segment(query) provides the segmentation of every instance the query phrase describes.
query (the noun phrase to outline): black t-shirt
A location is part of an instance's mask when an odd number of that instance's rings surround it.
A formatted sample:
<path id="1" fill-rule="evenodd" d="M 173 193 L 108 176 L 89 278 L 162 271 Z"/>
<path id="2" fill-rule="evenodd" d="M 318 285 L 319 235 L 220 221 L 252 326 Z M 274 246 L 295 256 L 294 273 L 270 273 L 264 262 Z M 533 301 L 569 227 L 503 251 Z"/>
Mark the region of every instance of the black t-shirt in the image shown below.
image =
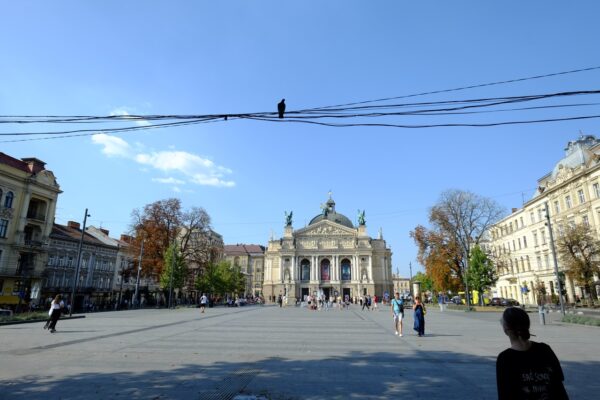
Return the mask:
<path id="1" fill-rule="evenodd" d="M 563 384 L 564 376 L 559 361 L 550 347 L 543 343 L 531 342 L 531 347 L 526 351 L 518 351 L 510 348 L 499 354 L 496 365 L 497 383 L 499 400 L 508 399 L 512 400 L 525 399 L 548 400 L 555 399 L 569 399 Z"/>

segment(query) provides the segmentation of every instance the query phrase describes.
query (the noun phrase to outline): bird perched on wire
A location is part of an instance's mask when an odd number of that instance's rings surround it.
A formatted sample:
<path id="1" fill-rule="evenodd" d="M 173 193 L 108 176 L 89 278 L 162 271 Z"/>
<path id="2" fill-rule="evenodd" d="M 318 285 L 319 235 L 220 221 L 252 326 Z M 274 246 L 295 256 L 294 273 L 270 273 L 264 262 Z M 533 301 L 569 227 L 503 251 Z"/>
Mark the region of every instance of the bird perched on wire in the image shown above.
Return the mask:
<path id="1" fill-rule="evenodd" d="M 285 99 L 282 99 L 281 102 L 279 102 L 277 107 L 278 109 L 279 118 L 282 119 L 284 118 L 285 109 L 286 109 Z"/>

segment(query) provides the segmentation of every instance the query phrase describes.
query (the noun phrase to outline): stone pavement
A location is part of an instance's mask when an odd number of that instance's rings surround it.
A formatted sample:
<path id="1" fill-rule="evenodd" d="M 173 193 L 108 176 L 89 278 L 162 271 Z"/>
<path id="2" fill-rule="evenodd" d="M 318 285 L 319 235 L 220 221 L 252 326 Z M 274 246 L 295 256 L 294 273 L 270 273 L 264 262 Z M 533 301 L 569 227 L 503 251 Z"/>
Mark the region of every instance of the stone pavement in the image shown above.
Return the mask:
<path id="1" fill-rule="evenodd" d="M 363 311 L 357 306 L 346 311 L 333 310 L 317 312 L 294 307 L 248 306 L 240 308 L 213 308 L 201 315 L 198 309 L 157 310 L 153 309 L 90 314 L 84 319 L 58 322 L 56 334 L 50 334 L 38 323 L 0 327 L 0 399 L 232 399 L 241 394 L 269 399 L 386 399 L 391 398 L 432 399 L 496 399 L 495 362 L 497 354 L 510 345 L 499 324 L 500 313 L 469 313 L 454 311 L 440 312 L 432 305 L 426 315 L 426 337 L 418 338 L 412 330 L 412 313 L 407 310 L 403 339 L 394 335 L 390 310 Z M 558 315 L 550 314 L 547 326 L 540 326 L 536 314 L 531 314 L 533 339 L 550 344 L 560 358 L 566 377 L 566 386 L 571 398 L 596 398 L 600 392 L 600 332 L 599 328 L 558 323 Z"/>

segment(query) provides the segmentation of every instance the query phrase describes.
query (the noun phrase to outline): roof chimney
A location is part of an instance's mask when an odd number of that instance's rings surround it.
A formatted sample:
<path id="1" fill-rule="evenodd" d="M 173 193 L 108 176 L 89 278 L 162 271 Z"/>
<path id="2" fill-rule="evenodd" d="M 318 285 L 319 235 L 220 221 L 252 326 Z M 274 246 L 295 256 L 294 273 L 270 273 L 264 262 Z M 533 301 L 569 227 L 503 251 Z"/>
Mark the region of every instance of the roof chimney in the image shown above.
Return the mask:
<path id="1" fill-rule="evenodd" d="M 132 241 L 132 236 L 125 234 L 121 234 L 120 239 L 122 241 L 127 243 L 131 243 Z"/>
<path id="2" fill-rule="evenodd" d="M 107 236 L 109 236 L 109 230 L 103 228 L 99 228 L 99 230 Z"/>
<path id="3" fill-rule="evenodd" d="M 46 163 L 36 158 L 22 158 L 21 160 L 26 163 L 27 163 L 29 170 L 31 173 L 36 174 L 41 171 L 45 169 L 45 165 Z"/>
<path id="4" fill-rule="evenodd" d="M 69 228 L 75 229 L 79 230 L 80 228 L 80 223 L 78 222 L 72 221 L 68 221 L 68 224 L 67 224 Z"/>
<path id="5" fill-rule="evenodd" d="M 512 208 L 512 213 L 515 213 L 518 209 L 519 208 Z"/>

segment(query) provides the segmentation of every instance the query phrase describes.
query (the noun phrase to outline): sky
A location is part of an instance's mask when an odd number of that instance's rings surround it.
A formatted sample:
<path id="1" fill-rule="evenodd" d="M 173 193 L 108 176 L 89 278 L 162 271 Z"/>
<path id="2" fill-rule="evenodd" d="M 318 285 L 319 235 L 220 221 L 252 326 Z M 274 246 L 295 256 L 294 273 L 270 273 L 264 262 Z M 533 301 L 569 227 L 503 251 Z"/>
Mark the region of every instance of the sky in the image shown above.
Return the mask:
<path id="1" fill-rule="evenodd" d="M 399 1 L 341 1 L 169 1 L 122 2 L 38 1 L 3 2 L 0 7 L 0 115 L 217 114 L 274 111 L 283 97 L 289 110 L 391 97 L 599 66 L 600 4 L 596 1 L 563 2 Z M 8 143 L 13 137 L 0 137 L 0 150 L 16 158 L 36 157 L 47 163 L 46 168 L 54 172 L 61 187 L 55 222 L 82 221 L 85 208 L 89 209 L 88 225 L 107 228 L 115 238 L 129 230 L 132 210 L 153 202 L 177 196 L 185 208 L 202 207 L 211 215 L 213 229 L 223 235 L 226 244 L 249 243 L 265 245 L 271 236 L 281 237 L 287 211 L 293 211 L 293 227 L 301 228 L 317 215 L 331 190 L 337 211 L 356 221 L 358 210 L 365 210 L 368 234 L 376 237 L 380 227 L 392 253 L 392 268 L 404 276 L 419 269 L 415 246 L 408 233 L 418 225 L 428 224 L 427 212 L 445 189 L 462 189 L 492 198 L 509 211 L 531 197 L 539 179 L 563 157 L 565 145 L 582 133 L 600 135 L 599 118 L 543 124 L 415 129 L 364 127 L 339 128 L 242 120 L 124 133 Z M 436 101 L 600 89 L 600 70 L 420 97 L 410 101 Z M 58 129 L 57 125 L 35 127 L 2 124 L 0 133 Z M 480 121 L 524 119 L 521 111 L 479 116 Z M 574 114 L 592 114 L 597 107 L 579 108 Z"/>

